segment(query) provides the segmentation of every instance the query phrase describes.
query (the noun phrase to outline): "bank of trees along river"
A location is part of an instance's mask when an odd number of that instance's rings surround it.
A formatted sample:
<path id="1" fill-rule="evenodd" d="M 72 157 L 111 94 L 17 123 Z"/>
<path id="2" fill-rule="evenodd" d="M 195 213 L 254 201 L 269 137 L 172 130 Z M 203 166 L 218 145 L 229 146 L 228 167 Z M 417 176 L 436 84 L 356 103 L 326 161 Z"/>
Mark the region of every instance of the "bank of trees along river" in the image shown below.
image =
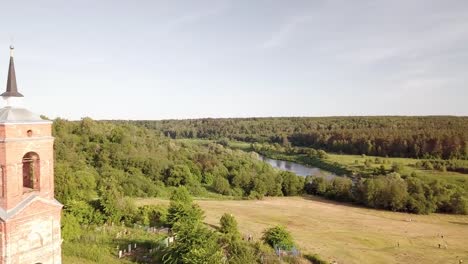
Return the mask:
<path id="1" fill-rule="evenodd" d="M 342 175 L 347 175 L 362 179 L 353 186 L 350 179 L 338 178 L 330 181 L 316 182 L 311 186 L 311 181 L 322 181 L 322 179 L 306 179 L 305 184 L 309 193 L 325 196 L 332 199 L 356 202 L 370 207 L 419 213 L 442 212 L 466 213 L 468 204 L 467 200 L 466 179 L 456 180 L 418 176 L 414 171 L 403 175 L 399 163 L 392 164 L 390 169 L 383 164 L 375 168 L 367 163 L 381 162 L 371 159 L 365 162 L 365 168 L 351 167 L 326 158 L 326 151 L 341 153 L 365 155 L 376 155 L 382 157 L 410 157 L 423 159 L 414 166 L 435 170 L 465 173 L 468 167 L 466 161 L 468 153 L 468 117 L 435 116 L 433 117 L 338 117 L 316 118 L 264 118 L 171 120 L 159 121 L 133 121 L 133 123 L 152 129 L 172 138 L 195 138 L 212 139 L 225 145 L 231 140 L 238 140 L 252 143 L 252 149 L 268 157 L 296 162 L 316 167 Z"/>

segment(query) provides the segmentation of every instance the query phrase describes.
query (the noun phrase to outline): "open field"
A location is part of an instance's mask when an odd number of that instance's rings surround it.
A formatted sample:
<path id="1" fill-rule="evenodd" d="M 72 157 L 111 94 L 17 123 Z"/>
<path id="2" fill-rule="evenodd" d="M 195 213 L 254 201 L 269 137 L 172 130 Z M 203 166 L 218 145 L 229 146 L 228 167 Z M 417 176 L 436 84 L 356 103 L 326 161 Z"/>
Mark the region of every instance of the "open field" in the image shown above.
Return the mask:
<path id="1" fill-rule="evenodd" d="M 461 186 L 468 191 L 468 174 L 464 174 L 456 172 L 446 171 L 445 172 L 434 170 L 426 170 L 415 167 L 415 163 L 421 160 L 410 158 L 400 158 L 390 157 L 388 158 L 372 156 L 351 155 L 335 154 L 328 154 L 328 159 L 332 162 L 336 162 L 347 167 L 348 169 L 360 171 L 372 170 L 383 165 L 387 171 L 391 169 L 392 164 L 397 163 L 402 165 L 402 171 L 399 173 L 409 175 L 414 172 L 415 172 L 417 176 L 423 179 L 431 181 L 437 179 L 449 182 Z M 368 168 L 364 165 L 366 160 L 372 160 Z M 460 161 L 463 162 L 468 165 L 468 161 Z M 377 160 L 381 162 L 374 162 Z M 386 163 L 382 162 L 386 161 Z"/>
<path id="2" fill-rule="evenodd" d="M 268 198 L 261 200 L 227 201 L 203 200 L 196 201 L 205 211 L 207 224 L 218 225 L 219 219 L 223 213 L 232 213 L 239 222 L 239 227 L 244 234 L 253 234 L 255 239 L 260 238 L 263 230 L 268 227 L 279 224 L 286 226 L 290 230 L 303 253 L 317 253 L 329 262 L 334 260 L 340 263 L 457 263 L 461 259 L 468 262 L 468 216 L 435 214 L 427 215 L 415 215 L 368 209 L 332 202 L 314 197 L 287 197 L 282 198 Z M 168 204 L 167 200 L 149 198 L 137 200 L 137 205 L 150 204 Z M 438 248 L 439 242 L 443 248 Z"/>

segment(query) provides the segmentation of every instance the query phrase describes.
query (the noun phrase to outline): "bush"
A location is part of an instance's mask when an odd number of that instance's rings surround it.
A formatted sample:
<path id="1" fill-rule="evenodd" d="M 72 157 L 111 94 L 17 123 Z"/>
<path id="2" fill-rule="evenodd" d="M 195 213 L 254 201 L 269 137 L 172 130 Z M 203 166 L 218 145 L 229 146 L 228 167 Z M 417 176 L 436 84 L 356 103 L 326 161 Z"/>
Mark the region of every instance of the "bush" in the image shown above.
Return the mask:
<path id="1" fill-rule="evenodd" d="M 316 195 L 324 195 L 326 192 L 330 183 L 323 177 L 314 177 L 310 176 L 306 178 L 306 180 L 305 189 L 306 193 Z"/>
<path id="2" fill-rule="evenodd" d="M 380 208 L 395 211 L 401 210 L 405 209 L 408 197 L 407 187 L 407 183 L 397 174 L 391 174 L 387 176 L 381 176 L 374 179 L 366 179 L 362 185 L 360 185 L 360 190 L 357 191 L 362 193 L 356 196 L 362 197 L 365 205 L 371 207 L 376 208 Z"/>
<path id="3" fill-rule="evenodd" d="M 393 163 L 392 166 L 392 171 L 397 173 L 401 173 L 403 169 L 403 165 L 399 163 Z"/>
<path id="4" fill-rule="evenodd" d="M 199 223 L 203 218 L 203 212 L 199 206 L 192 203 L 192 199 L 188 192 L 186 188 L 180 187 L 175 189 L 171 197 L 170 205 L 169 206 L 166 221 L 166 226 L 172 227 L 181 221 L 185 221 L 193 223 Z"/>
<path id="5" fill-rule="evenodd" d="M 346 177 L 335 177 L 328 186 L 327 190 L 326 191 L 326 196 L 329 198 L 335 199 L 341 201 L 352 201 L 352 180 Z"/>
<path id="6" fill-rule="evenodd" d="M 299 195 L 303 189 L 304 187 L 304 178 L 296 175 L 294 173 L 288 172 L 283 172 L 281 173 L 282 181 L 282 192 L 284 196 L 292 196 Z"/>
<path id="7" fill-rule="evenodd" d="M 61 228 L 62 238 L 65 240 L 69 241 L 78 240 L 82 234 L 82 230 L 78 220 L 72 215 L 67 213 L 63 213 L 62 219 L 61 222 Z"/>
<path id="8" fill-rule="evenodd" d="M 167 218 L 167 208 L 159 205 L 145 205 L 143 206 L 138 208 L 136 214 L 133 218 L 135 223 L 136 223 L 147 226 L 162 226 L 166 224 Z"/>
<path id="9" fill-rule="evenodd" d="M 239 234 L 238 229 L 237 222 L 233 215 L 225 213 L 220 219 L 220 227 L 219 231 L 224 234 L 228 234 L 236 236 L 240 235 Z"/>
<path id="10" fill-rule="evenodd" d="M 213 188 L 216 192 L 221 194 L 224 195 L 229 195 L 231 191 L 229 181 L 221 176 L 216 176 L 213 182 Z"/>
<path id="11" fill-rule="evenodd" d="M 275 226 L 264 231 L 262 238 L 264 242 L 272 247 L 279 247 L 283 249 L 288 250 L 293 249 L 294 245 L 293 239 L 290 233 L 282 226 Z"/>
<path id="12" fill-rule="evenodd" d="M 202 224 L 198 222 L 191 222 L 187 219 L 185 219 L 174 226 L 174 230 L 177 234 L 177 239 L 165 251 L 165 253 L 162 259 L 162 263 L 184 263 L 188 264 L 211 263 L 222 263 L 223 253 L 218 243 L 218 237 L 216 233 L 208 229 Z"/>

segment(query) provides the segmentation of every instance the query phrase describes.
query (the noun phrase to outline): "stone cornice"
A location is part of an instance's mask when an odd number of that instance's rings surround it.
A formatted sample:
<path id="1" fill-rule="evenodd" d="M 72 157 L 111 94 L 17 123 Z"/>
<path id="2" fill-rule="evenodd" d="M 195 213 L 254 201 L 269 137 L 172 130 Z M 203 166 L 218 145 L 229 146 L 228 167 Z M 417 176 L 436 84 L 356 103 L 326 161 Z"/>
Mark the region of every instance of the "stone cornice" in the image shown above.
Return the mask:
<path id="1" fill-rule="evenodd" d="M 32 203 L 35 201 L 40 201 L 50 205 L 59 207 L 63 207 L 63 205 L 55 199 L 46 199 L 36 194 L 33 194 L 28 197 L 22 201 L 16 206 L 13 208 L 9 210 L 5 210 L 2 208 L 0 208 L 0 220 L 5 222 L 12 218 L 26 208 Z"/>
<path id="2" fill-rule="evenodd" d="M 19 138 L 0 138 L 0 143 L 13 142 L 30 141 L 43 141 L 54 140 L 54 137 L 50 136 L 46 136 L 48 137 L 37 137 Z"/>

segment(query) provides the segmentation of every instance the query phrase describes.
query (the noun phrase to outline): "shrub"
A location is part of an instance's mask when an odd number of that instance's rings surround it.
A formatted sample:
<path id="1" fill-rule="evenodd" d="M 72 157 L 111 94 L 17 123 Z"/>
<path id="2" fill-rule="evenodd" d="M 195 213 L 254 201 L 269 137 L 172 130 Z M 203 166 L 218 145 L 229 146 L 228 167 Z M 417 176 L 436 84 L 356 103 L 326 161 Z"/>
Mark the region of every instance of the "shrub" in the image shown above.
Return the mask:
<path id="1" fill-rule="evenodd" d="M 288 250 L 293 249 L 294 245 L 293 239 L 290 233 L 282 226 L 275 226 L 264 231 L 262 238 L 264 242 L 272 247 L 276 247 L 274 246 L 280 247 L 283 249 Z"/>
<path id="2" fill-rule="evenodd" d="M 165 253 L 162 259 L 162 263 L 185 263 L 189 264 L 208 263 L 222 263 L 223 253 L 217 242 L 218 238 L 217 234 L 207 228 L 202 224 L 198 222 L 192 222 L 187 219 L 183 219 L 183 221 L 176 223 L 173 230 L 177 233 L 177 239 L 165 251 Z"/>
<path id="3" fill-rule="evenodd" d="M 220 219 L 220 228 L 219 230 L 221 233 L 235 235 L 233 236 L 238 236 L 239 234 L 238 229 L 237 222 L 233 215 L 225 213 Z"/>
<path id="4" fill-rule="evenodd" d="M 292 196 L 300 194 L 304 187 L 304 178 L 296 175 L 294 173 L 288 172 L 283 172 L 281 173 L 282 181 L 282 192 L 284 196 Z"/>
<path id="5" fill-rule="evenodd" d="M 305 190 L 308 194 L 321 195 L 325 194 L 330 184 L 324 177 L 311 177 L 313 176 L 306 178 L 307 182 L 305 185 Z"/>
<path id="6" fill-rule="evenodd" d="M 403 168 L 403 165 L 399 163 L 393 163 L 392 166 L 392 171 L 395 172 L 399 173 L 402 172 Z"/>
<path id="7" fill-rule="evenodd" d="M 229 195 L 231 190 L 230 185 L 227 179 L 226 179 L 221 176 L 216 176 L 213 182 L 213 189 L 218 193 L 225 195 Z"/>

